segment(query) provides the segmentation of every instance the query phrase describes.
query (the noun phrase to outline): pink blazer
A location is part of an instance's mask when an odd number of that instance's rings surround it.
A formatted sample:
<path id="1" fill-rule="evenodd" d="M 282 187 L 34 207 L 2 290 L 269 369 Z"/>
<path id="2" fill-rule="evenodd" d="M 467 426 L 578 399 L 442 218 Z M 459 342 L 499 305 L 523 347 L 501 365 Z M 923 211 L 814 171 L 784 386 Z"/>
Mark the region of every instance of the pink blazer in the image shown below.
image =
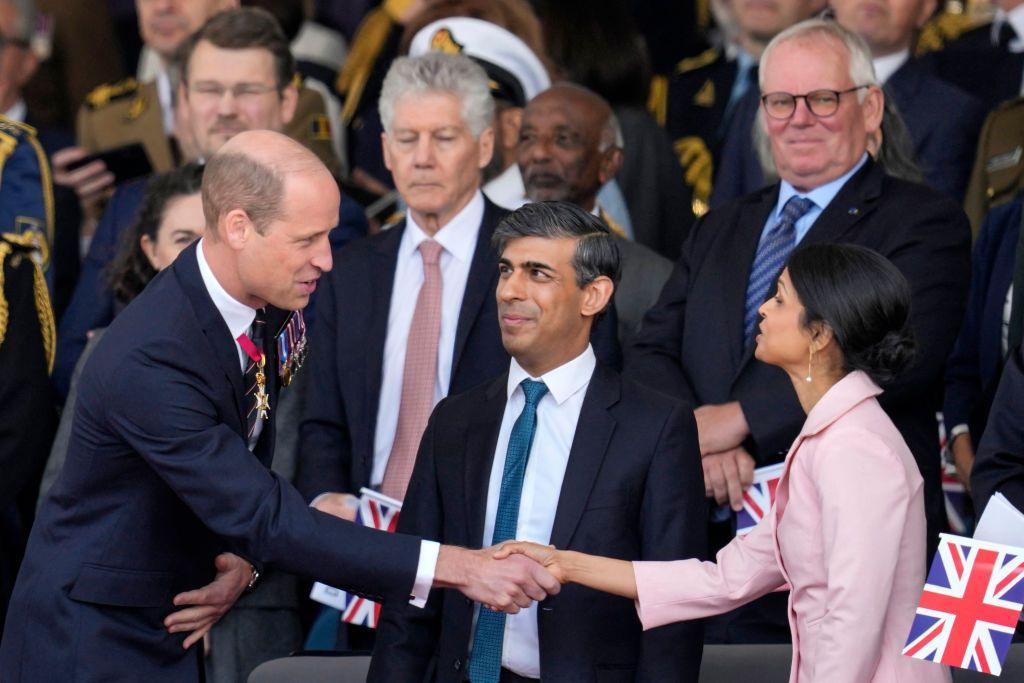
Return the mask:
<path id="1" fill-rule="evenodd" d="M 882 391 L 864 372 L 854 371 L 833 386 L 813 408 L 787 456 L 772 512 L 748 535 L 737 538 L 719 552 L 715 563 L 693 560 L 633 563 L 638 591 L 636 607 L 644 630 L 673 622 L 723 613 L 772 591 L 789 588 L 789 620 L 794 644 L 790 681 L 840 683 L 952 680 L 947 668 L 901 655 L 925 578 L 926 531 L 921 477 L 908 447 L 875 398 Z"/>

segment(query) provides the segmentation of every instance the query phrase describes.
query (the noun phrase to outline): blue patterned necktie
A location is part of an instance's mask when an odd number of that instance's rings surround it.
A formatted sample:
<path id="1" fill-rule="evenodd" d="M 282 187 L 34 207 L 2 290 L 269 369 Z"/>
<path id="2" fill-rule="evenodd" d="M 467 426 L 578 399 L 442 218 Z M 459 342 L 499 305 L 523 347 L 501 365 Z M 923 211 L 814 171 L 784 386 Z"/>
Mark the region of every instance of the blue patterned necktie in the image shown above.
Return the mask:
<path id="1" fill-rule="evenodd" d="M 814 202 L 807 198 L 794 196 L 786 202 L 776 223 L 761 241 L 758 247 L 748 283 L 745 305 L 744 341 L 748 344 L 751 340 L 758 320 L 758 309 L 764 301 L 771 284 L 778 274 L 794 248 L 796 243 L 796 222 L 814 206 Z"/>
<path id="2" fill-rule="evenodd" d="M 506 454 L 491 545 L 515 538 L 524 476 L 535 431 L 537 419 L 536 413 L 537 405 L 549 388 L 542 382 L 526 379 L 521 384 L 525 397 L 525 404 L 511 431 Z M 471 683 L 499 683 L 505 620 L 505 614 L 481 607 L 475 629 L 469 672 Z"/>

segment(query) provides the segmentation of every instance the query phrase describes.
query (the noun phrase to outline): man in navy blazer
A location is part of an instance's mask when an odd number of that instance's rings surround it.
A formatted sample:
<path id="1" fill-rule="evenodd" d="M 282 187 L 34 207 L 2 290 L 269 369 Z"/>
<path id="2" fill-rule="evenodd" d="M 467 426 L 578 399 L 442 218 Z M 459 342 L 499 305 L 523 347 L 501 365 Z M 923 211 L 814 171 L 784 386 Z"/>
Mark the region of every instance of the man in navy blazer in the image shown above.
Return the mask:
<path id="1" fill-rule="evenodd" d="M 704 556 L 706 515 L 695 425 L 690 407 L 624 378 L 598 362 L 588 342 L 590 325 L 610 301 L 619 268 L 618 242 L 599 218 L 571 203 L 551 202 L 526 205 L 505 218 L 495 233 L 502 269 L 496 295 L 502 341 L 512 357 L 510 368 L 496 379 L 438 404 L 424 436 L 397 529 L 443 542 L 485 547 L 514 537 L 627 559 L 665 560 Z M 505 620 L 492 629 L 486 623 L 497 616 L 448 592 L 436 592 L 422 611 L 395 604 L 384 608 L 369 681 L 542 681 L 582 683 L 601 681 L 697 681 L 702 649 L 700 623 L 682 623 L 643 632 L 631 602 L 584 588 L 566 587 L 560 594 Z M 529 405 L 526 385 L 542 383 L 523 465 L 517 437 Z"/>
<path id="2" fill-rule="evenodd" d="M 657 304 L 647 314 L 634 344 L 626 352 L 626 371 L 654 387 L 696 405 L 707 489 L 720 502 L 738 506 L 755 467 L 781 462 L 806 418 L 784 373 L 753 358 L 753 335 L 747 332 L 747 311 L 764 299 L 749 293 L 756 258 L 771 231 L 783 229 L 784 209 L 796 196 L 812 203 L 795 223 L 789 247 L 820 242 L 852 243 L 869 247 L 891 259 L 911 283 L 913 299 L 912 325 L 919 344 L 918 362 L 898 381 L 886 386 L 880 399 L 917 459 L 925 484 L 925 499 L 930 542 L 945 525 L 935 413 L 940 405 L 943 367 L 961 324 L 969 277 L 970 232 L 965 213 L 951 200 L 926 187 L 889 177 L 866 153 L 868 141 L 881 124 L 882 92 L 872 84 L 862 99 L 853 90 L 839 97 L 830 116 L 812 113 L 803 99 L 772 98 L 793 105 L 768 120 L 768 134 L 782 181 L 713 210 L 697 222 Z M 866 66 L 869 56 L 847 30 L 832 22 L 811 19 L 778 35 L 765 53 L 761 73 L 765 91 L 803 95 L 797 89 L 842 91 L 855 86 L 851 69 L 851 60 Z M 788 637 L 788 626 L 783 617 L 767 632 L 758 618 L 748 630 L 725 618 L 719 637 L 732 642 Z M 765 298 L 773 293 L 774 279 L 763 293 Z M 862 51 L 854 61 L 851 49 Z"/>
<path id="3" fill-rule="evenodd" d="M 290 485 L 270 470 L 280 375 L 299 370 L 294 355 L 278 356 L 276 338 L 286 324 L 297 334 L 300 328 L 285 313 L 304 307 L 321 274 L 332 267 L 328 235 L 335 222 L 340 196 L 334 179 L 313 153 L 281 134 L 255 130 L 235 136 L 211 160 L 204 175 L 203 196 L 207 238 L 192 246 L 116 319 L 101 340 L 83 372 L 65 467 L 40 509 L 10 605 L 0 656 L 0 679 L 7 681 L 102 680 L 196 681 L 201 679 L 201 648 L 187 651 L 257 578 L 260 566 L 270 564 L 385 600 L 425 602 L 430 585 L 461 585 L 472 597 L 513 610 L 546 596 L 553 580 L 535 566 L 504 566 L 484 553 L 439 546 L 405 535 L 389 535 L 348 523 L 310 508 Z"/>

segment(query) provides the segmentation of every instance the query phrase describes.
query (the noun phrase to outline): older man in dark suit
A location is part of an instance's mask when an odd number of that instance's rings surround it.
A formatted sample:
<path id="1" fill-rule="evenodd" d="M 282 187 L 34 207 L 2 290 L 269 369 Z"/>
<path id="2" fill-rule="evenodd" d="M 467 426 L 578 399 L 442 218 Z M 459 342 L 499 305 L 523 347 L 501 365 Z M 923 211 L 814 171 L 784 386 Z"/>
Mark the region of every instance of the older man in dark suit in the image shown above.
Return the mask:
<path id="1" fill-rule="evenodd" d="M 399 524 L 399 531 L 475 547 L 520 538 L 627 559 L 663 559 L 702 556 L 705 540 L 705 512 L 695 426 L 690 407 L 643 387 L 599 363 L 589 343 L 590 327 L 610 301 L 620 266 L 616 242 L 601 219 L 573 204 L 553 202 L 526 205 L 505 219 L 494 233 L 502 259 L 496 296 L 503 344 L 512 357 L 509 370 L 493 381 L 441 402 L 430 418 Z M 369 679 L 376 682 L 409 681 L 496 683 L 500 681 L 696 681 L 701 657 L 700 624 L 682 623 L 642 633 L 630 601 L 578 587 L 509 618 L 482 607 L 479 611 L 456 594 L 436 594 L 419 613 L 396 606 L 385 608 Z"/>
<path id="2" fill-rule="evenodd" d="M 787 451 L 805 417 L 784 374 L 752 358 L 757 307 L 772 293 L 774 279 L 796 243 L 847 242 L 868 246 L 889 257 L 907 277 L 913 288 L 913 326 L 921 347 L 919 363 L 898 382 L 888 386 L 881 400 L 913 450 L 925 480 L 930 539 L 944 526 L 935 412 L 939 404 L 943 365 L 956 336 L 964 308 L 969 272 L 970 231 L 964 213 L 950 200 L 925 187 L 890 178 L 867 155 L 868 140 L 879 131 L 885 96 L 872 79 L 870 56 L 861 41 L 833 22 L 810 20 L 777 35 L 761 60 L 762 115 L 781 182 L 712 211 L 698 222 L 656 306 L 646 316 L 636 342 L 627 354 L 626 370 L 665 392 L 687 399 L 695 405 L 708 494 L 737 509 L 755 466 L 779 462 Z M 774 629 L 731 627 L 718 635 L 725 640 L 786 638 L 785 620 Z"/>
<path id="3" fill-rule="evenodd" d="M 296 353 L 281 354 L 280 334 L 296 343 L 303 336 L 300 319 L 287 313 L 304 307 L 321 274 L 332 267 L 328 235 L 336 220 L 340 196 L 333 178 L 314 154 L 279 133 L 251 130 L 228 141 L 207 165 L 202 188 L 207 237 L 185 251 L 115 321 L 98 344 L 81 377 L 74 424 L 63 471 L 41 507 L 12 598 L 0 654 L 0 679 L 7 681 L 97 680 L 200 681 L 199 649 L 187 651 L 258 577 L 258 566 L 271 565 L 389 600 L 426 602 L 431 585 L 460 584 L 472 597 L 513 610 L 545 597 L 553 579 L 534 566 L 504 567 L 488 555 L 356 526 L 311 508 L 288 483 L 268 469 L 273 457 L 277 401 L 281 383 L 299 368 Z"/>

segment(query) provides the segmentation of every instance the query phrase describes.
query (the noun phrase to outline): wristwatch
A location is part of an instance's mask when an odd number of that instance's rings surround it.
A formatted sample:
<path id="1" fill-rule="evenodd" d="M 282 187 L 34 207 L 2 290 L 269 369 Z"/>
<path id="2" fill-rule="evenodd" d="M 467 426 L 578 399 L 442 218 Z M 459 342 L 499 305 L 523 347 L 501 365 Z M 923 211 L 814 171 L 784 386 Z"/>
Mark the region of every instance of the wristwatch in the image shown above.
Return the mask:
<path id="1" fill-rule="evenodd" d="M 256 585 L 260 577 L 260 573 L 256 566 L 250 563 L 250 568 L 252 573 L 251 578 L 244 592 L 244 593 L 248 593 L 252 591 Z"/>

